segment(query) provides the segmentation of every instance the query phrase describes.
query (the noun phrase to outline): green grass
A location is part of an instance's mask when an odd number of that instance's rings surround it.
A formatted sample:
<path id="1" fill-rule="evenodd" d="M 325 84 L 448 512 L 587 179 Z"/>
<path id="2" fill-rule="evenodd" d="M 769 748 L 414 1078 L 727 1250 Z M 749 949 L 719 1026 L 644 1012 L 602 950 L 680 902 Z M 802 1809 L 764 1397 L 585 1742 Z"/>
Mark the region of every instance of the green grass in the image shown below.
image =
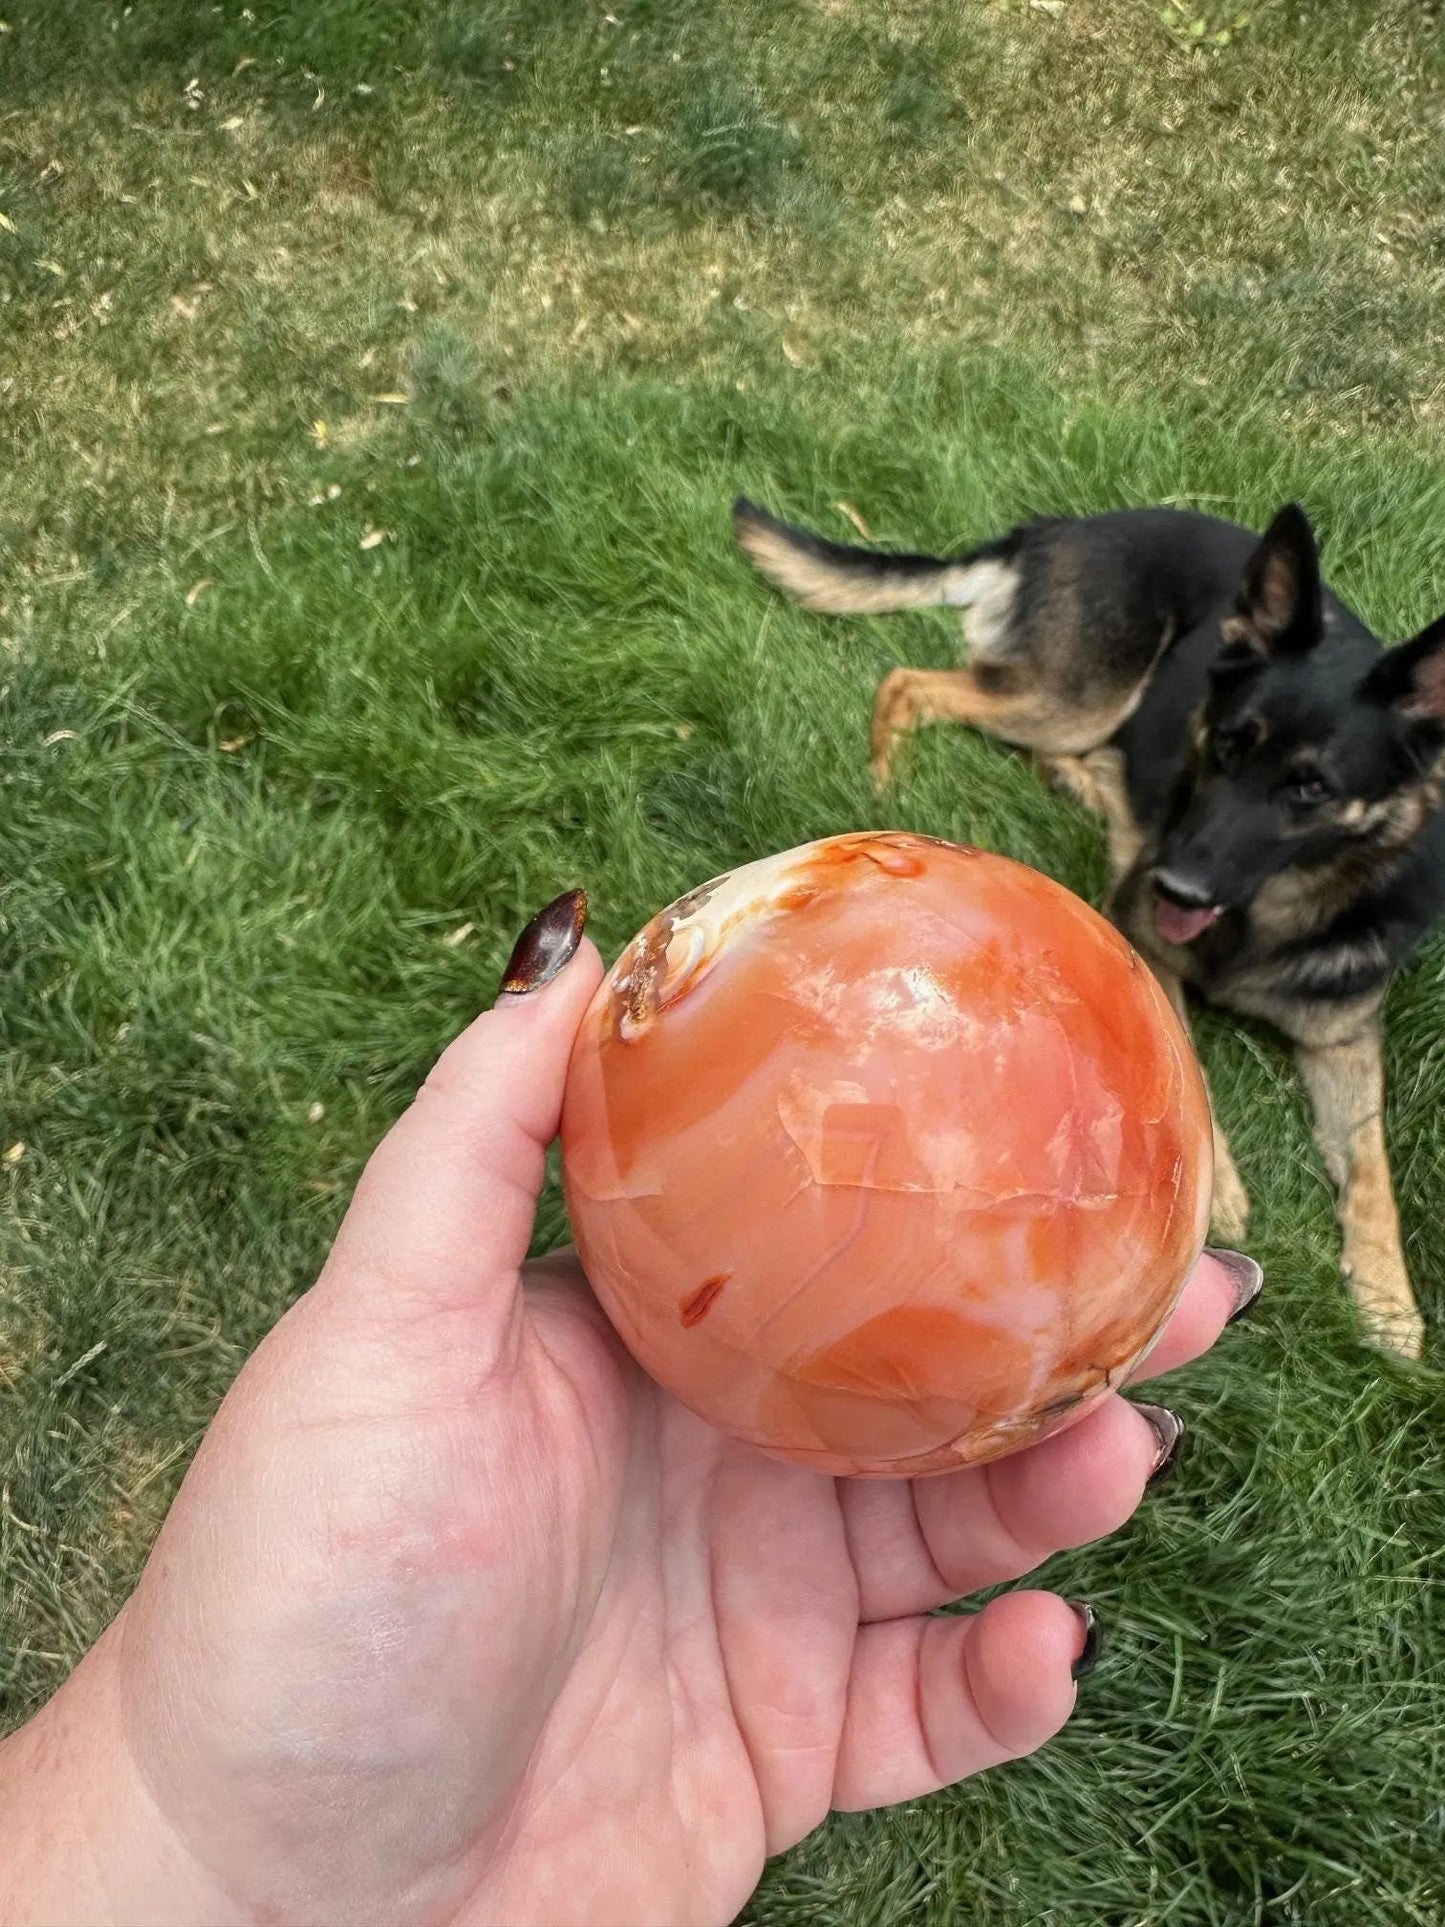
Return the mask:
<path id="1" fill-rule="evenodd" d="M 943 618 L 829 624 L 779 604 L 731 553 L 725 508 L 739 488 L 846 537 L 845 501 L 880 535 L 919 546 L 965 542 L 1025 512 L 1177 499 L 1258 521 L 1294 493 L 1318 515 L 1335 585 L 1391 637 L 1444 607 L 1442 25 L 1421 3 L 1263 5 L 1213 54 L 1181 44 L 1240 10 L 1117 0 L 941 5 L 568 3 L 321 0 L 304 10 L 23 0 L 0 39 L 0 565 L 0 1693 L 13 1720 L 53 1689 L 126 1591 L 204 1423 L 251 1346 L 313 1274 L 364 1156 L 445 1040 L 487 999 L 516 927 L 555 890 L 585 883 L 603 948 L 614 951 L 656 905 L 721 867 L 832 830 L 884 822 L 985 841 L 1099 895 L 1098 830 L 997 747 L 953 730 L 923 736 L 882 807 L 862 771 L 867 705 L 884 666 L 949 659 Z M 1270 1289 L 1259 1313 L 1176 1389 L 1195 1438 L 1186 1465 L 1115 1542 L 1056 1562 L 1048 1581 L 1099 1603 L 1112 1643 L 1068 1733 L 1042 1756 L 897 1815 L 836 1822 L 767 1874 L 756 1923 L 1394 1927 L 1445 1919 L 1445 1627 L 1435 1571 L 1445 1539 L 1441 1360 L 1406 1374 L 1356 1346 L 1328 1198 L 1289 1066 L 1271 1037 L 1205 1019 L 1200 1036 L 1255 1204 Z M 1391 996 L 1389 1126 L 1410 1255 L 1428 1315 L 1445 1323 L 1445 946 L 1436 941 Z M 539 1241 L 564 1230 L 553 1190 Z"/>

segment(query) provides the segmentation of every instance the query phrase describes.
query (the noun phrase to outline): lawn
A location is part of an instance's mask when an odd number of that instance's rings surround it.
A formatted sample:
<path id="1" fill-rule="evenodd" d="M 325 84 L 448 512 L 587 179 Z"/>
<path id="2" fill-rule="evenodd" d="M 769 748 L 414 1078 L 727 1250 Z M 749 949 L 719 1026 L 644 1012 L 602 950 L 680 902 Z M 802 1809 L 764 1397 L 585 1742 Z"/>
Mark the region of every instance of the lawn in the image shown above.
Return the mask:
<path id="1" fill-rule="evenodd" d="M 437 0 L 315 0 L 303 7 L 9 0 L 0 49 L 0 1051 L 0 1712 L 16 1721 L 54 1688 L 127 1591 L 207 1419 L 252 1346 L 313 1275 L 365 1155 L 448 1037 L 488 999 L 516 928 L 558 889 L 584 884 L 609 954 L 661 903 L 719 869 L 821 833 L 881 823 L 970 838 L 1037 864 L 1097 901 L 1104 869 L 1097 826 L 1001 749 L 959 731 L 928 731 L 880 805 L 864 773 L 867 708 L 884 667 L 950 659 L 944 616 L 829 623 L 781 604 L 733 554 L 726 507 L 739 489 L 846 538 L 851 506 L 880 539 L 961 545 L 1020 515 L 1170 499 L 1260 522 L 1291 495 L 1317 515 L 1333 584 L 1390 638 L 1445 609 L 1445 26 L 1425 0 L 1163 5 L 1157 0 Z M 1111 1643 L 1067 1733 L 1041 1756 L 894 1815 L 836 1821 L 771 1869 L 747 1917 L 762 1927 L 1145 1927 L 1438 1927 L 1445 1914 L 1445 1387 L 1445 942 L 1434 943 L 1389 1000 L 1390 1135 L 1411 1263 L 1436 1339 L 1424 1369 L 1398 1369 L 1359 1346 L 1337 1267 L 1331 1201 L 1289 1065 L 1273 1038 L 1205 1018 L 1200 1041 L 1257 1212 L 1251 1242 L 1270 1280 L 1258 1313 L 1170 1392 L 1192 1429 L 1190 1456 L 1118 1539 L 1053 1563 L 1046 1582 L 1098 1603 Z M 554 1187 L 538 1242 L 565 1230 Z"/>

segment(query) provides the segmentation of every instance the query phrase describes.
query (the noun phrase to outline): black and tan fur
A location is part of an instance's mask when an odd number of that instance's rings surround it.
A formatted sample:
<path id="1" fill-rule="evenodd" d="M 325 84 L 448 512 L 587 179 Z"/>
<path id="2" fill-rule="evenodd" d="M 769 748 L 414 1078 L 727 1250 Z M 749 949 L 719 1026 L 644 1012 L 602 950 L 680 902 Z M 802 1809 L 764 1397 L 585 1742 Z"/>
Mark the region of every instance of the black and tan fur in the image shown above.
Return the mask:
<path id="1" fill-rule="evenodd" d="M 871 767 L 882 785 L 902 734 L 938 720 L 965 723 L 1034 752 L 1052 776 L 1105 818 L 1110 854 L 1109 912 L 1156 970 L 1182 1017 L 1186 984 L 1222 1007 L 1268 1021 L 1291 1040 L 1314 1113 L 1317 1139 L 1338 1193 L 1345 1269 L 1368 1334 L 1403 1355 L 1419 1355 L 1424 1331 L 1405 1265 L 1385 1149 L 1379 1012 L 1389 980 L 1445 904 L 1445 619 L 1389 652 L 1321 582 L 1311 526 L 1297 506 L 1282 510 L 1263 537 L 1202 514 L 1150 509 L 1030 523 L 953 561 L 848 548 L 790 527 L 743 500 L 734 509 L 737 537 L 756 565 L 803 606 L 832 613 L 875 613 L 948 604 L 960 608 L 967 665 L 941 673 L 897 668 L 881 681 L 874 708 Z M 1216 1123 L 1215 1228 L 1232 1241 L 1244 1237 L 1249 1207 L 1244 1186 Z"/>

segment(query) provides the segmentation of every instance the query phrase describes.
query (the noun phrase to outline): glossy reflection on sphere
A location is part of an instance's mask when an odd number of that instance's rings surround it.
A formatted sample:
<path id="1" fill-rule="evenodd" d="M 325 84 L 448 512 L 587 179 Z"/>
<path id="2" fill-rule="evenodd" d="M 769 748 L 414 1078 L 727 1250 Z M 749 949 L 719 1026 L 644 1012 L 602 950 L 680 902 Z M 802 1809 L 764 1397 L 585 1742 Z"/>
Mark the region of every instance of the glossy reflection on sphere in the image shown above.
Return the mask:
<path id="1" fill-rule="evenodd" d="M 1190 1045 L 1152 974 L 1110 924 L 1055 882 L 1004 858 L 916 835 L 865 832 L 821 841 L 719 877 L 657 915 L 624 952 L 586 1013 L 572 1057 L 563 1115 L 563 1183 L 583 1263 L 605 1310 L 644 1369 L 699 1415 L 776 1456 L 837 1474 L 919 1475 L 992 1459 L 1070 1423 L 1136 1368 L 1173 1307 L 1205 1237 L 1212 1178 L 1208 1103 Z"/>

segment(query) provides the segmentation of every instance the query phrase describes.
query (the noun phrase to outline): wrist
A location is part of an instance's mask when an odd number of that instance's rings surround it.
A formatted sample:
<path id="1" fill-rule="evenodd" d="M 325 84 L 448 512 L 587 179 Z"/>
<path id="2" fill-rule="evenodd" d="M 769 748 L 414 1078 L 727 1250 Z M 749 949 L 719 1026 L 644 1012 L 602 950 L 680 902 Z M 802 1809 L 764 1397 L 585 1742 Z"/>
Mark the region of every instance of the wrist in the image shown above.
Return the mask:
<path id="1" fill-rule="evenodd" d="M 0 1927 L 245 1927 L 241 1913 L 216 1887 L 165 1820 L 136 1766 L 125 1739 L 116 1664 L 121 1628 L 117 1621 L 43 1710 L 0 1744 Z"/>

